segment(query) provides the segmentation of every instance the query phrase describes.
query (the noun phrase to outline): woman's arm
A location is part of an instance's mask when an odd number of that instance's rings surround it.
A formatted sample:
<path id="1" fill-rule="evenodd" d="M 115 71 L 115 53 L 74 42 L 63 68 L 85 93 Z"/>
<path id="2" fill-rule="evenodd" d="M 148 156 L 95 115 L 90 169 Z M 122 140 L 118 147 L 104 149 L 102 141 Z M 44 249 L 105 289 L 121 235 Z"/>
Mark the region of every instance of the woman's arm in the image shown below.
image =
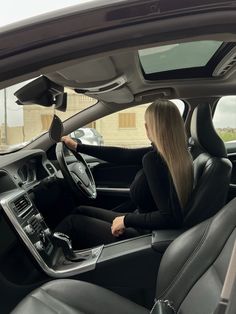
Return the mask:
<path id="1" fill-rule="evenodd" d="M 71 149 L 80 153 L 83 153 L 97 158 L 108 162 L 120 164 L 142 164 L 142 159 L 144 155 L 148 152 L 152 150 L 152 146 L 140 148 L 124 148 L 108 146 L 99 146 L 91 145 L 79 144 L 68 136 L 64 136 L 61 140 Z"/>
<path id="2" fill-rule="evenodd" d="M 154 230 L 170 228 L 176 228 L 181 227 L 181 221 L 177 220 L 171 213 L 168 213 L 168 210 L 162 212 L 159 210 L 151 212 L 140 214 L 133 213 L 129 213 L 125 215 L 124 220 L 124 225 L 126 228 L 129 227 L 144 229 Z"/>
<path id="3" fill-rule="evenodd" d="M 134 148 L 124 148 L 108 146 L 98 146 L 92 145 L 78 144 L 77 147 L 77 152 L 86 154 L 108 162 L 120 164 L 141 164 L 142 162 L 143 156 L 148 152 L 152 150 L 152 147 Z"/>

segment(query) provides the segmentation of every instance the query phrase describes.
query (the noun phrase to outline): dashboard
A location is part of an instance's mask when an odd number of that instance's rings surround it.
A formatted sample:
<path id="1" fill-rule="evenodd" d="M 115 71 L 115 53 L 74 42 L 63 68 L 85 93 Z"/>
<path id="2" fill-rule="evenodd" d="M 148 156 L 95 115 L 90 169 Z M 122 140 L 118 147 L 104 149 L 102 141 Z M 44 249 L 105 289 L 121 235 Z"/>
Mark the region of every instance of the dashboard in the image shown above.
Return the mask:
<path id="1" fill-rule="evenodd" d="M 17 235 L 21 240 L 34 259 L 45 273 L 50 276 L 58 278 L 62 278 L 82 272 L 94 269 L 97 261 L 102 251 L 103 246 L 97 247 L 84 252 L 77 253 L 77 258 L 72 261 L 67 259 L 61 246 L 55 241 L 55 237 L 51 229 L 47 225 L 42 214 L 36 206 L 31 196 L 37 189 L 38 185 L 53 182 L 58 178 L 58 172 L 54 166 L 48 159 L 44 151 L 40 150 L 31 150 L 29 151 L 24 150 L 8 155 L 0 156 L 0 211 L 13 227 Z M 4 247 L 10 247 L 10 238 L 4 242 Z M 0 255 L 2 254 L 0 249 Z"/>
<path id="2" fill-rule="evenodd" d="M 30 150 L 32 151 L 17 152 L 13 154 L 0 157 L 0 194 L 16 188 L 20 188 L 25 190 L 32 189 L 34 186 L 39 184 L 42 180 L 55 178 L 56 173 L 56 169 L 48 159 L 46 155 L 43 151 L 39 150 Z"/>
<path id="3" fill-rule="evenodd" d="M 0 157 L 0 199 L 1 209 L 4 215 L 13 226 L 17 234 L 18 234 L 37 261 L 44 265 L 51 265 L 51 257 L 55 249 L 50 237 L 51 237 L 51 231 L 46 224 L 43 217 L 36 207 L 31 198 L 31 193 L 38 185 L 44 181 L 48 181 L 55 180 L 57 171 L 50 161 L 47 158 L 46 154 L 40 150 L 27 151 L 17 152 L 13 154 Z M 6 238 L 6 243 L 9 241 Z"/>

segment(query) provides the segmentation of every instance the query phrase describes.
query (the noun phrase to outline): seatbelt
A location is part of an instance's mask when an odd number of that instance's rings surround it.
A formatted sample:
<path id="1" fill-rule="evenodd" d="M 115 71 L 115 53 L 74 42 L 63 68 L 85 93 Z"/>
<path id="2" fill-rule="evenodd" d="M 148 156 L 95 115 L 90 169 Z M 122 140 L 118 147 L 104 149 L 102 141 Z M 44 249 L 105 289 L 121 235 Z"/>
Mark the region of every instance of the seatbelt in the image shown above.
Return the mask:
<path id="1" fill-rule="evenodd" d="M 232 253 L 226 276 L 221 294 L 220 301 L 214 313 L 215 314 L 227 314 L 226 312 L 228 305 L 231 294 L 231 293 L 233 289 L 233 285 L 236 279 L 236 240 L 234 246 Z"/>

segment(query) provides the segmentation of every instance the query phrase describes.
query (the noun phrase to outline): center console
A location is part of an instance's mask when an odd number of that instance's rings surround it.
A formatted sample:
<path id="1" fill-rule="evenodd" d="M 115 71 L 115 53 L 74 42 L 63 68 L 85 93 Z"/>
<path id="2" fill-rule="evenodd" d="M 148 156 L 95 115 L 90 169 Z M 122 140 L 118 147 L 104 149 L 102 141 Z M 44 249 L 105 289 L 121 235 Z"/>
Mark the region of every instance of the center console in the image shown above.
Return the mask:
<path id="1" fill-rule="evenodd" d="M 45 273 L 52 277 L 62 278 L 79 274 L 79 273 L 94 269 L 97 261 L 102 251 L 103 245 L 92 249 L 80 251 L 74 251 L 73 253 L 75 257 L 74 261 L 69 259 L 65 256 L 64 252 L 56 240 L 51 231 L 46 224 L 43 218 L 25 191 L 18 189 L 2 195 L 0 203 L 5 213 L 26 246 Z"/>
<path id="2" fill-rule="evenodd" d="M 114 243 L 104 246 L 103 245 L 90 249 L 73 252 L 69 237 L 61 233 L 53 233 L 46 224 L 42 216 L 28 195 L 27 192 L 21 189 L 16 189 L 9 192 L 1 194 L 0 203 L 2 208 L 26 247 L 30 252 L 41 268 L 48 276 L 58 278 L 75 276 L 96 269 L 96 270 L 104 268 L 108 270 L 108 265 L 112 265 L 111 270 L 112 276 L 114 279 L 114 269 L 118 269 L 124 260 L 124 267 L 131 273 L 136 269 L 138 264 L 143 270 L 143 264 L 148 263 L 152 260 L 152 268 L 157 269 L 163 254 L 168 246 L 183 230 L 159 230 L 150 234 Z"/>

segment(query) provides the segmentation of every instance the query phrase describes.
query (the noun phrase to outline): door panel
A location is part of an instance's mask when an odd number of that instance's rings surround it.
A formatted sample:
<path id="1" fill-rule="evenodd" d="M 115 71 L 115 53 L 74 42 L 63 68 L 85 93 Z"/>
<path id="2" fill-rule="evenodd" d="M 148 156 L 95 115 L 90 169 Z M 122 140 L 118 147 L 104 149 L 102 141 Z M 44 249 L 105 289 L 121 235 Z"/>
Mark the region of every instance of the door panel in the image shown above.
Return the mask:
<path id="1" fill-rule="evenodd" d="M 140 168 L 140 165 L 119 165 L 108 163 L 87 155 L 82 154 L 91 170 L 92 171 L 97 188 L 97 196 L 96 200 L 85 200 L 86 204 L 99 207 L 108 209 L 112 209 L 122 204 L 124 205 L 124 211 L 129 211 L 130 207 L 133 211 L 133 207 L 130 198 L 129 189 L 132 182 L 136 174 Z M 72 163 L 76 161 L 76 158 L 72 155 L 66 156 L 66 158 L 68 164 Z"/>

